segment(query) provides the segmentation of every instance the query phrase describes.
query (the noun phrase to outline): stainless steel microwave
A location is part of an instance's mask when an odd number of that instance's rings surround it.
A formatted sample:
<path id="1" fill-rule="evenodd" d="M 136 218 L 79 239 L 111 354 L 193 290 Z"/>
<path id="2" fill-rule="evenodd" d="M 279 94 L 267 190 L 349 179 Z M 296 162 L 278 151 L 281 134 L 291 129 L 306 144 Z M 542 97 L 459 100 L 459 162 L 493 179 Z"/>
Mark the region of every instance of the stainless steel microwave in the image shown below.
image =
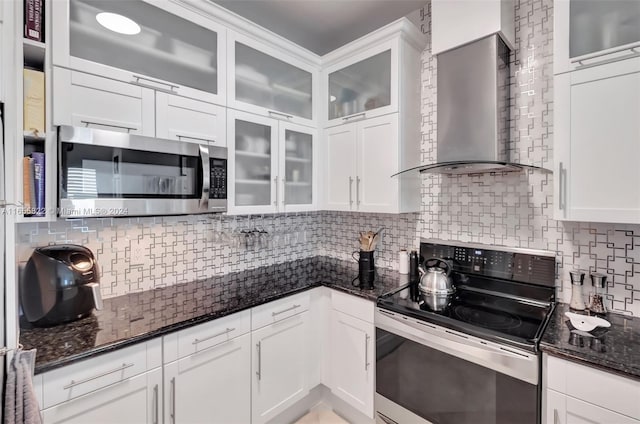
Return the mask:
<path id="1" fill-rule="evenodd" d="M 82 127 L 60 126 L 58 130 L 59 166 L 58 189 L 58 216 L 64 217 L 171 215 L 223 212 L 227 210 L 227 149 L 207 143 L 195 143 L 162 139 Z"/>

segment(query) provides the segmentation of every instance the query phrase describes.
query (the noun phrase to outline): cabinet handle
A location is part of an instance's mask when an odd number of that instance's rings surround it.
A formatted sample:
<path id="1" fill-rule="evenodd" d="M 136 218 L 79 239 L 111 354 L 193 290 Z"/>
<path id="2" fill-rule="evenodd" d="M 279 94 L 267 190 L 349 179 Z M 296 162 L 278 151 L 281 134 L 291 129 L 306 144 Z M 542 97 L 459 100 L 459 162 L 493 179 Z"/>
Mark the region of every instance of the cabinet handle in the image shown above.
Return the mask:
<path id="1" fill-rule="evenodd" d="M 284 208 L 286 204 L 285 196 L 286 192 L 285 186 L 286 184 L 286 179 L 283 177 L 281 180 L 282 186 L 281 199 L 281 204 L 283 207 Z"/>
<path id="2" fill-rule="evenodd" d="M 359 206 L 361 202 L 360 201 L 359 191 L 360 183 L 360 178 L 358 175 L 356 178 L 356 202 L 357 206 Z"/>
<path id="3" fill-rule="evenodd" d="M 176 415 L 175 404 L 176 406 L 175 397 L 175 378 L 174 376 L 171 380 L 170 385 L 170 414 L 171 422 L 175 424 L 176 420 Z"/>
<path id="4" fill-rule="evenodd" d="M 293 306 L 283 310 L 276 312 L 272 312 L 272 317 L 274 317 L 281 314 L 289 311 L 294 310 L 300 307 L 302 305 L 298 305 L 294 304 Z"/>
<path id="5" fill-rule="evenodd" d="M 558 190 L 558 206 L 559 210 L 564 210 L 564 201 L 563 190 L 564 180 L 563 173 L 564 175 L 563 163 L 559 161 L 558 182 L 559 180 L 558 185 L 559 189 Z"/>
<path id="6" fill-rule="evenodd" d="M 630 46 L 632 47 L 627 46 L 615 49 L 611 49 L 607 51 L 594 54 L 584 57 L 576 59 L 571 60 L 571 63 L 578 63 L 577 69 L 582 69 L 605 64 L 611 63 L 636 57 L 640 56 L 640 51 L 637 51 L 640 45 Z M 582 62 L 622 52 L 629 51 L 630 54 L 622 56 L 614 57 L 593 63 L 584 63 Z"/>
<path id="7" fill-rule="evenodd" d="M 268 114 L 272 116 L 280 116 L 285 118 L 288 120 L 292 119 L 293 117 L 293 115 L 286 114 L 284 113 L 271 110 L 268 110 Z"/>
<path id="8" fill-rule="evenodd" d="M 72 379 L 70 383 L 62 388 L 66 390 L 71 388 L 108 375 L 118 372 L 123 371 L 126 369 L 134 366 L 134 363 L 124 364 L 124 362 L 121 366 L 115 369 L 103 372 L 103 373 L 81 380 L 77 381 L 73 380 Z"/>
<path id="9" fill-rule="evenodd" d="M 273 204 L 276 208 L 278 204 L 278 178 L 277 176 L 272 180 L 274 181 L 275 189 L 275 199 L 273 203 Z"/>
<path id="10" fill-rule="evenodd" d="M 364 112 L 359 113 L 355 114 L 345 117 L 342 118 L 343 121 L 348 121 L 354 118 L 359 117 L 365 118 L 366 117 L 366 113 Z"/>
<path id="11" fill-rule="evenodd" d="M 180 86 L 173 84 L 137 75 L 133 75 L 135 79 L 132 83 L 145 87 L 168 92 L 175 95 L 174 88 L 179 90 Z M 140 80 L 146 81 L 164 86 L 169 88 L 158 87 L 146 84 L 141 82 Z"/>
<path id="12" fill-rule="evenodd" d="M 380 419 L 386 424 L 397 424 L 399 423 L 393 420 L 381 413 L 377 411 L 377 414 Z"/>
<path id="13" fill-rule="evenodd" d="M 188 136 L 176 134 L 176 136 L 180 142 L 181 141 L 184 139 L 191 140 L 202 141 L 208 143 L 215 143 L 216 141 L 212 139 L 200 138 L 198 137 Z"/>
<path id="14" fill-rule="evenodd" d="M 554 409 L 553 413 L 554 417 L 553 415 L 554 424 L 560 424 L 558 410 L 556 409 Z"/>
<path id="15" fill-rule="evenodd" d="M 220 332 L 210 336 L 200 339 L 196 338 L 191 344 L 196 345 L 203 342 L 229 333 L 236 330 L 236 328 L 226 328 L 226 330 Z"/>
<path id="16" fill-rule="evenodd" d="M 352 193 L 353 178 L 350 175 L 349 177 L 349 200 L 350 208 L 351 208 L 353 204 Z"/>
<path id="17" fill-rule="evenodd" d="M 84 127 L 89 127 L 89 125 L 96 125 L 114 128 L 123 129 L 127 130 L 127 132 L 139 130 L 135 127 L 122 126 L 97 122 L 83 120 L 79 121 L 86 126 Z"/>
<path id="18" fill-rule="evenodd" d="M 256 345 L 257 352 L 258 358 L 258 368 L 256 372 L 256 374 L 259 382 L 261 379 L 261 342 L 258 342 Z"/>
<path id="19" fill-rule="evenodd" d="M 159 406 L 158 391 L 158 386 L 157 383 L 154 387 L 153 402 L 153 424 L 158 424 L 158 417 L 159 413 L 158 410 Z"/>
<path id="20" fill-rule="evenodd" d="M 368 354 L 368 347 L 370 336 L 367 334 L 365 334 L 365 371 L 368 371 L 370 364 L 368 360 L 369 355 Z"/>

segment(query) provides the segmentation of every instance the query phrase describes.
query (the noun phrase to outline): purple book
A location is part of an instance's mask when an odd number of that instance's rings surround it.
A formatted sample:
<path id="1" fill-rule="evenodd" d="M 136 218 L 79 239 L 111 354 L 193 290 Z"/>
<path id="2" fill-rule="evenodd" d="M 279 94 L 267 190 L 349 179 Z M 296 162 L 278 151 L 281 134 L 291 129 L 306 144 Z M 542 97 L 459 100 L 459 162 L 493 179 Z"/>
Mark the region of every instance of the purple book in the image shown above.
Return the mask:
<path id="1" fill-rule="evenodd" d="M 36 201 L 34 206 L 35 210 L 35 216 L 45 216 L 45 158 L 44 153 L 34 152 L 30 155 L 34 161 L 34 176 L 35 198 Z"/>
<path id="2" fill-rule="evenodd" d="M 37 41 L 44 42 L 42 29 L 43 15 L 43 0 L 24 0 L 24 37 Z"/>

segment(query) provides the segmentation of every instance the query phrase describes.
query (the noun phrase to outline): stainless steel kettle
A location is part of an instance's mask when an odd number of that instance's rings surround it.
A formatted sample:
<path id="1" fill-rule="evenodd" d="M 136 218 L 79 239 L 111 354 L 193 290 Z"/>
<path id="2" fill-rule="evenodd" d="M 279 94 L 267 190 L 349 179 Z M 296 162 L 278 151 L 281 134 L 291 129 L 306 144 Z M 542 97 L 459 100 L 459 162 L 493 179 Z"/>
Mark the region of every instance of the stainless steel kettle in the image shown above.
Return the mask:
<path id="1" fill-rule="evenodd" d="M 451 267 L 450 263 L 443 259 L 439 258 L 431 258 L 424 261 L 424 268 L 420 268 L 421 277 L 419 285 L 419 289 L 426 304 L 434 311 L 441 311 L 449 304 L 451 297 L 455 292 L 455 288 L 449 276 L 451 272 Z"/>

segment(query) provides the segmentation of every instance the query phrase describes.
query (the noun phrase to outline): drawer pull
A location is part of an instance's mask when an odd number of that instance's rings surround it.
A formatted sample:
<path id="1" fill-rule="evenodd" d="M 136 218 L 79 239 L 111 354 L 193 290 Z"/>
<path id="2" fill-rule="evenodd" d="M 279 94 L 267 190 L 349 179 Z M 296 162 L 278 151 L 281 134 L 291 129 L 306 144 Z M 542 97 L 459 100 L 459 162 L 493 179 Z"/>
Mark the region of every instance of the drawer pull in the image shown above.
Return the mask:
<path id="1" fill-rule="evenodd" d="M 364 112 L 355 114 L 345 117 L 342 118 L 343 121 L 348 121 L 355 118 L 362 117 L 360 118 L 364 118 L 366 117 L 366 113 Z"/>
<path id="2" fill-rule="evenodd" d="M 130 81 L 133 83 L 142 86 L 155 89 L 160 89 L 160 90 L 175 94 L 174 89 L 179 89 L 180 86 L 149 78 L 137 75 L 133 75 L 136 81 Z M 169 88 L 158 87 L 141 82 L 141 80 L 149 82 L 153 84 L 158 84 L 162 86 L 168 87 Z"/>
<path id="3" fill-rule="evenodd" d="M 302 306 L 294 304 L 292 307 L 285 309 L 281 311 L 275 312 L 272 313 L 272 317 L 274 317 L 283 313 L 288 312 L 292 310 L 294 310 Z"/>
<path id="4" fill-rule="evenodd" d="M 124 371 L 125 369 L 133 367 L 134 365 L 133 363 L 125 364 L 123 363 L 121 366 L 115 369 L 107 371 L 97 375 L 81 380 L 77 381 L 73 380 L 62 388 L 66 390 L 71 388 L 88 382 L 117 372 Z"/>
<path id="5" fill-rule="evenodd" d="M 227 329 L 223 331 L 207 337 L 202 339 L 200 339 L 196 338 L 192 343 L 193 345 L 197 345 L 198 344 L 217 337 L 224 335 L 236 330 L 236 328 L 225 328 Z"/>
<path id="6" fill-rule="evenodd" d="M 97 122 L 83 120 L 79 121 L 86 126 L 84 127 L 88 127 L 91 125 L 95 125 L 114 128 L 123 129 L 127 130 L 127 132 L 134 131 L 138 129 L 134 127 L 116 125 Z"/>
<path id="7" fill-rule="evenodd" d="M 200 141 L 208 143 L 215 143 L 215 140 L 211 139 L 197 137 L 181 135 L 178 134 L 176 135 L 179 141 L 182 141 L 183 139 Z"/>

